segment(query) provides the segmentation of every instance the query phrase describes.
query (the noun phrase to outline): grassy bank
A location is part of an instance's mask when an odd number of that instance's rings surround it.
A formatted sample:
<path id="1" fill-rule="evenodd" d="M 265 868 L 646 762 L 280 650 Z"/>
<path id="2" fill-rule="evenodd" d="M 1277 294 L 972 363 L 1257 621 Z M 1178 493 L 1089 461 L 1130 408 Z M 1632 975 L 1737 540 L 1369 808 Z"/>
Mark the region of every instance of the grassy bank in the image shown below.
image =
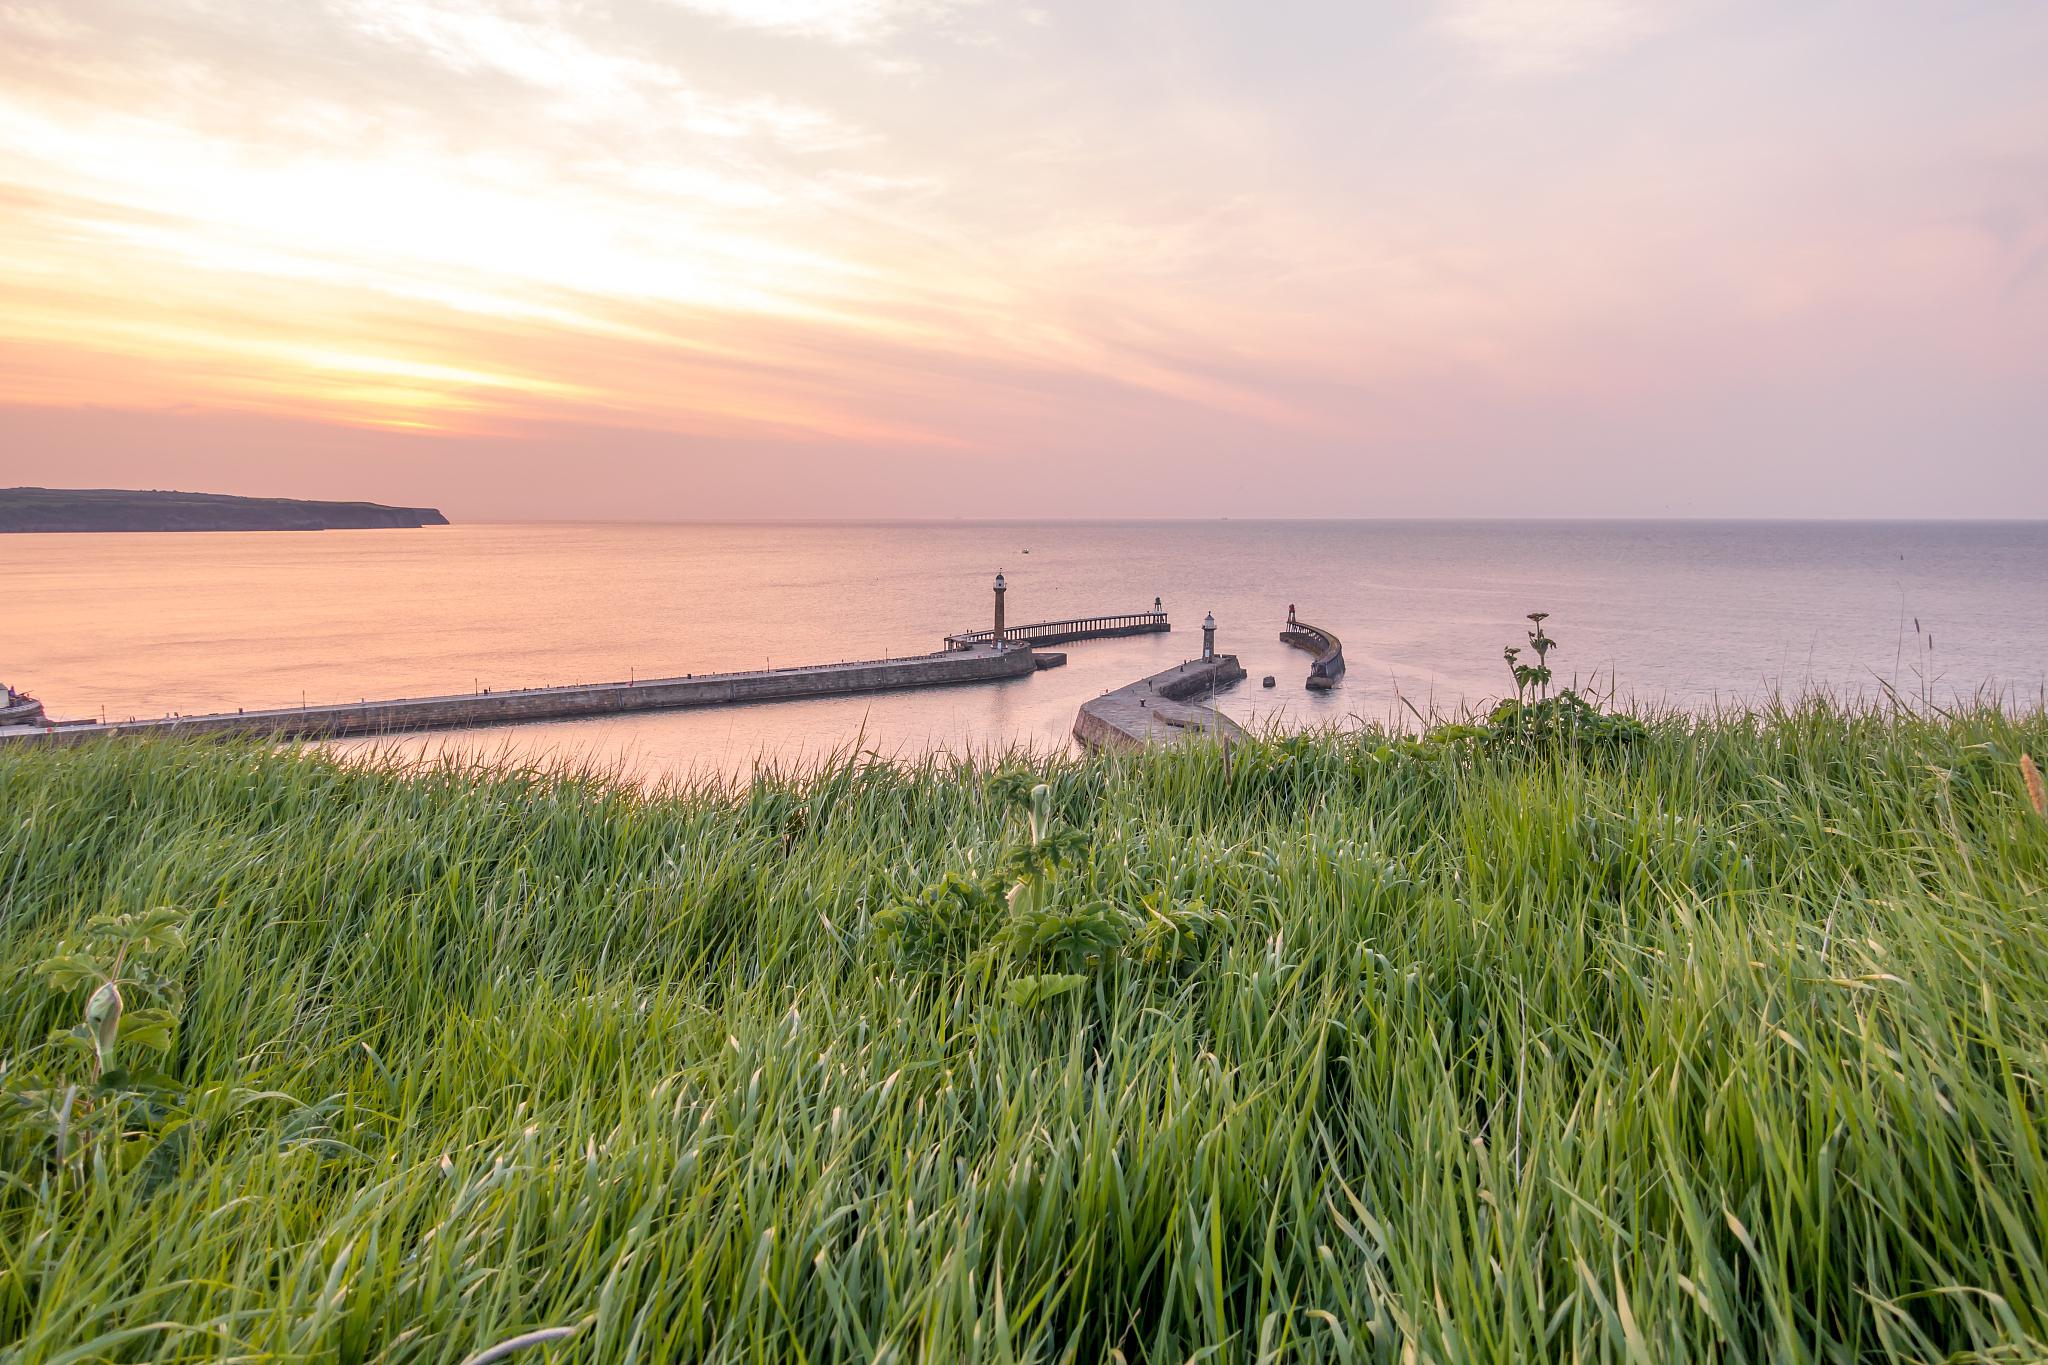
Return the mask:
<path id="1" fill-rule="evenodd" d="M 661 798 L 543 777 L 373 771 L 223 744 L 140 743 L 0 754 L 0 1036 L 13 1100 L 0 1119 L 0 1347 L 25 1359 L 456 1360 L 532 1329 L 569 1329 L 520 1359 L 1346 1360 L 2039 1358 L 2048 1351 L 2048 826 L 2029 805 L 2018 756 L 2048 757 L 2048 722 L 1985 713 L 1928 721 L 1812 710 L 1758 718 L 1659 722 L 1620 750 L 1577 753 L 1323 740 L 1182 753 L 1053 766 L 1034 853 L 1018 780 L 975 770 L 847 768 L 801 783 Z M 79 1022 L 91 987 L 36 968 L 85 942 L 91 917 L 175 906 L 187 948 L 136 946 L 164 975 L 129 988 L 131 1011 L 157 998 L 176 1026 L 160 1061 L 139 1032 L 107 1064 L 139 1096 L 90 1108 L 92 1059 L 46 1038 Z M 61 1135 L 51 1107 L 80 1084 Z"/>

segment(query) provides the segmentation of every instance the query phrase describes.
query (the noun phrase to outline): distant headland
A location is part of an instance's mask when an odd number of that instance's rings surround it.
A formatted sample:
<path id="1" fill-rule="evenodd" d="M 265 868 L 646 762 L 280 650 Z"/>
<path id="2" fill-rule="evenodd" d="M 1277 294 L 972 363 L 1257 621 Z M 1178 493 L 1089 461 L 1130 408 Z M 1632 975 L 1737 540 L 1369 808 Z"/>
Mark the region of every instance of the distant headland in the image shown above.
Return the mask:
<path id="1" fill-rule="evenodd" d="M 168 491 L 18 487 L 0 490 L 0 533 L 69 532 L 302 531 L 336 529 L 407 528 L 449 524 L 438 509 L 392 506 L 368 502 L 319 501 Z"/>

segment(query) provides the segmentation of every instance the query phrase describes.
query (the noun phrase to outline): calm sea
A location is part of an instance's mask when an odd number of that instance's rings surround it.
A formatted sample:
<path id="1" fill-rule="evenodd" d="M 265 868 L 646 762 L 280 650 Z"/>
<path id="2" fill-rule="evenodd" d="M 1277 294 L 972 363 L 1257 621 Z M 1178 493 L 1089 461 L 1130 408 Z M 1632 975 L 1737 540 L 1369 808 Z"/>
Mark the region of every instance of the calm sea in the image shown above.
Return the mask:
<path id="1" fill-rule="evenodd" d="M 239 534 L 0 536 L 0 678 L 40 696 L 53 716 L 113 718 L 704 672 L 927 652 L 950 630 L 986 625 L 995 570 L 1007 573 L 1012 622 L 1145 608 L 1159 595 L 1175 621 L 1172 635 L 1069 645 L 1069 667 L 1002 684 L 497 729 L 405 740 L 414 752 L 454 742 L 491 753 L 592 759 L 654 777 L 803 760 L 856 742 L 891 755 L 1003 745 L 1064 746 L 1079 701 L 1196 653 L 1206 611 L 1253 676 L 1222 703 L 1245 722 L 1321 723 L 1480 703 L 1509 685 L 1500 649 L 1522 640 L 1525 612 L 1549 611 L 1556 672 L 1649 705 L 1701 706 L 1823 687 L 1839 694 L 2000 692 L 2010 705 L 2038 706 L 2048 683 L 2048 523 L 1205 522 L 1121 523 L 470 525 L 412 531 Z M 1339 689 L 1318 696 L 1303 689 L 1308 658 L 1276 640 L 1289 603 L 1342 637 L 1350 669 Z"/>

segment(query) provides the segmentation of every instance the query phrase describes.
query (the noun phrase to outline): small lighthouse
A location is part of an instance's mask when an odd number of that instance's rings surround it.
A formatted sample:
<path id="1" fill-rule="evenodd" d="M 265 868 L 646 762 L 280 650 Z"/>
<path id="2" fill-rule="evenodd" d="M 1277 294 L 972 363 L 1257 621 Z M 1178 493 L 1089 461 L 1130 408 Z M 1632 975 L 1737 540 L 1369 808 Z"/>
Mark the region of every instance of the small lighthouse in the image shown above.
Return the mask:
<path id="1" fill-rule="evenodd" d="M 1004 648 L 1005 624 L 1005 601 L 1006 585 L 1004 575 L 999 571 L 994 580 L 994 599 L 993 644 L 998 649 Z"/>
<path id="2" fill-rule="evenodd" d="M 1203 660 L 1208 661 L 1215 659 L 1215 640 L 1216 622 L 1212 612 L 1206 614 L 1203 624 Z"/>

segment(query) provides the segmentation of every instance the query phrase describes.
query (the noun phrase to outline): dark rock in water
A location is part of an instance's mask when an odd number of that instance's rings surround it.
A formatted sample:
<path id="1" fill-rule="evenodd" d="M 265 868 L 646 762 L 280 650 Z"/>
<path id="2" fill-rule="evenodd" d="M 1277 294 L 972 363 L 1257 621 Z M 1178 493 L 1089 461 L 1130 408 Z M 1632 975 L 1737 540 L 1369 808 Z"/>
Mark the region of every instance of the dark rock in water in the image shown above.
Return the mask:
<path id="1" fill-rule="evenodd" d="M 1276 686 L 1276 681 L 1274 675 L 1265 675 L 1262 681 L 1262 686 L 1269 689 Z"/>

